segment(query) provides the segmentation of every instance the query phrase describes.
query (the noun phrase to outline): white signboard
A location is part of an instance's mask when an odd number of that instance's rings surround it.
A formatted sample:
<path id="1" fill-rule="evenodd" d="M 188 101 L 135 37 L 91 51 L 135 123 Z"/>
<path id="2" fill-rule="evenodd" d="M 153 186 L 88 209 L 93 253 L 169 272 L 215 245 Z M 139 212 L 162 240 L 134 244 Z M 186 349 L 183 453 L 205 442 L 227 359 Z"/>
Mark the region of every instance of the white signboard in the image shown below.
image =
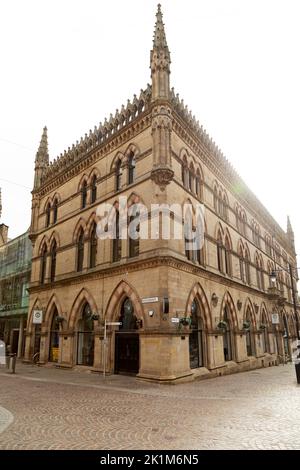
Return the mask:
<path id="1" fill-rule="evenodd" d="M 159 301 L 158 297 L 153 297 L 149 298 L 143 298 L 142 301 L 143 304 L 150 303 L 158 302 Z"/>
<path id="2" fill-rule="evenodd" d="M 174 318 L 171 319 L 171 322 L 174 323 L 179 323 L 179 318 L 174 317 Z"/>
<path id="3" fill-rule="evenodd" d="M 106 322 L 106 325 L 111 325 L 115 326 L 120 325 L 123 323 L 121 322 Z"/>
<path id="4" fill-rule="evenodd" d="M 280 322 L 279 318 L 279 314 L 277 313 L 272 313 L 272 324 L 279 324 Z"/>
<path id="5" fill-rule="evenodd" d="M 42 322 L 43 313 L 42 310 L 34 310 L 33 313 L 33 324 L 41 324 Z"/>

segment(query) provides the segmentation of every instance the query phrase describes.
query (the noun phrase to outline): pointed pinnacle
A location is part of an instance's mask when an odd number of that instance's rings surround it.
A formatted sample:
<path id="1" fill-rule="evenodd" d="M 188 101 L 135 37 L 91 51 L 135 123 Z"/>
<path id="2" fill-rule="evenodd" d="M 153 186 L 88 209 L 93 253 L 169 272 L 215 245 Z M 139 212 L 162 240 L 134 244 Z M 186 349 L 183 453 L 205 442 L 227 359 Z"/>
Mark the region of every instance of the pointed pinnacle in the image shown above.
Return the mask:
<path id="1" fill-rule="evenodd" d="M 154 48 L 168 48 L 164 27 L 164 25 L 163 20 L 162 22 L 163 16 L 161 10 L 161 6 L 159 3 L 156 15 L 156 21 L 154 34 L 153 45 Z"/>
<path id="2" fill-rule="evenodd" d="M 43 131 L 40 143 L 36 156 L 36 160 L 42 161 L 42 160 L 47 162 L 49 160 L 48 149 L 48 140 L 47 133 L 47 129 L 46 125 L 43 129 Z"/>

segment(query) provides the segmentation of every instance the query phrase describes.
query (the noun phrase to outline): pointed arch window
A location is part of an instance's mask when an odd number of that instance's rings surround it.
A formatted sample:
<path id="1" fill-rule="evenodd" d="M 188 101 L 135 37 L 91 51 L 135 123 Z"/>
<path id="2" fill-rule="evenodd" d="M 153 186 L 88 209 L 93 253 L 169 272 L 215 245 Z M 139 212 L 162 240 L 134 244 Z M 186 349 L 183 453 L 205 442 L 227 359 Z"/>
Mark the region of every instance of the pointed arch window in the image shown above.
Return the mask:
<path id="1" fill-rule="evenodd" d="M 139 212 L 136 212 L 136 213 L 130 216 L 129 219 L 129 257 L 135 257 L 139 255 L 140 240 L 139 236 L 140 226 L 139 222 L 140 216 Z"/>
<path id="2" fill-rule="evenodd" d="M 59 322 L 57 321 L 58 317 L 58 312 L 56 308 L 55 308 L 52 319 L 50 331 L 49 352 L 49 361 L 52 362 L 58 362 L 59 342 Z"/>
<path id="3" fill-rule="evenodd" d="M 240 277 L 243 283 L 244 281 L 245 283 L 245 275 L 244 262 L 244 258 L 242 246 L 240 246 L 239 249 L 239 259 L 240 273 Z"/>
<path id="4" fill-rule="evenodd" d="M 51 216 L 51 206 L 50 201 L 47 205 L 46 210 L 46 227 L 49 227 L 50 226 Z"/>
<path id="5" fill-rule="evenodd" d="M 98 242 L 97 235 L 97 231 L 96 233 L 97 226 L 95 222 L 94 221 L 92 228 L 90 238 L 90 259 L 89 266 L 90 268 L 94 268 L 96 266 L 97 252 L 97 240 Z"/>
<path id="6" fill-rule="evenodd" d="M 41 279 L 41 284 L 44 284 L 45 282 L 46 276 L 47 258 L 47 248 L 46 244 L 43 245 L 41 256 L 41 276 L 40 281 Z"/>
<path id="7" fill-rule="evenodd" d="M 225 273 L 230 276 L 231 276 L 231 245 L 229 240 L 227 236 L 226 235 L 225 244 Z"/>
<path id="8" fill-rule="evenodd" d="M 262 338 L 262 349 L 264 353 L 267 353 L 269 350 L 268 331 L 267 328 L 268 322 L 267 324 L 267 319 L 265 311 L 262 312 L 261 321 L 261 326 L 263 327 Z"/>
<path id="9" fill-rule="evenodd" d="M 250 257 L 249 253 L 246 248 L 245 255 L 245 276 L 246 282 L 249 286 L 251 283 L 250 264 Z"/>
<path id="10" fill-rule="evenodd" d="M 223 272 L 223 243 L 221 234 L 219 231 L 217 239 L 217 258 L 218 270 L 221 272 Z"/>
<path id="11" fill-rule="evenodd" d="M 82 209 L 86 207 L 87 203 L 87 184 L 86 180 L 85 180 L 82 185 L 81 192 L 81 207 Z"/>
<path id="12" fill-rule="evenodd" d="M 55 240 L 54 241 L 51 248 L 51 263 L 50 278 L 51 282 L 53 282 L 55 281 L 56 271 L 56 266 L 57 248 L 57 244 Z"/>
<path id="13" fill-rule="evenodd" d="M 120 261 L 121 259 L 121 242 L 120 235 L 119 222 L 120 224 L 119 210 L 115 208 L 115 231 L 113 241 L 113 262 Z"/>
<path id="14" fill-rule="evenodd" d="M 58 201 L 55 197 L 55 199 L 53 203 L 53 223 L 54 225 L 57 221 L 58 215 Z"/>
<path id="15" fill-rule="evenodd" d="M 77 272 L 81 272 L 83 270 L 84 250 L 84 232 L 82 227 L 79 232 L 77 243 Z"/>
<path id="16" fill-rule="evenodd" d="M 91 183 L 91 204 L 92 204 L 96 201 L 97 197 L 97 176 L 95 175 L 93 175 Z"/>
<path id="17" fill-rule="evenodd" d="M 93 366 L 94 360 L 94 323 L 92 317 L 92 312 L 89 304 L 87 302 L 83 307 L 82 313 L 77 325 L 77 364 L 89 366 Z"/>
<path id="18" fill-rule="evenodd" d="M 129 156 L 128 163 L 129 163 L 128 172 L 128 184 L 132 184 L 135 180 L 136 167 L 136 163 L 135 156 L 133 152 L 131 152 Z"/>
<path id="19" fill-rule="evenodd" d="M 204 331 L 203 322 L 199 310 L 198 301 L 194 300 L 191 307 L 191 332 L 189 336 L 189 344 L 190 366 L 191 369 L 199 368 L 204 366 Z"/>
<path id="20" fill-rule="evenodd" d="M 201 178 L 199 170 L 197 170 L 196 178 L 195 183 L 195 191 L 198 198 L 201 199 L 202 195 L 201 194 Z"/>
<path id="21" fill-rule="evenodd" d="M 122 177 L 122 172 L 121 163 L 122 165 L 121 159 L 118 159 L 116 163 L 115 171 L 116 177 L 116 191 L 119 191 L 121 189 Z"/>
<path id="22" fill-rule="evenodd" d="M 223 319 L 226 325 L 226 327 L 223 335 L 223 339 L 224 359 L 226 361 L 230 361 L 233 359 L 232 342 L 231 324 L 227 306 L 225 306 L 224 310 Z"/>
<path id="23" fill-rule="evenodd" d="M 247 356 L 254 356 L 255 354 L 254 350 L 255 350 L 254 344 L 253 327 L 252 318 L 250 310 L 248 308 L 246 315 L 246 322 L 250 325 L 246 332 L 246 340 Z"/>

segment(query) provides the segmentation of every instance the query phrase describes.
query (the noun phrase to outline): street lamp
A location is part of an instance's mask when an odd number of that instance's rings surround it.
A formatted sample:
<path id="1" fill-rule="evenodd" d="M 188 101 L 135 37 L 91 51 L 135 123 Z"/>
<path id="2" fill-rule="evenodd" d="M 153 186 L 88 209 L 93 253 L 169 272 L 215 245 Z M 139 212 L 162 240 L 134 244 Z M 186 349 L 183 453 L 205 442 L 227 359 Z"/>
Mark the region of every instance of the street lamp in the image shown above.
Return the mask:
<path id="1" fill-rule="evenodd" d="M 296 294 L 295 291 L 293 279 L 293 269 L 296 271 L 300 269 L 300 267 L 293 268 L 291 264 L 289 262 L 289 271 L 291 284 L 294 313 L 296 323 L 297 337 L 297 349 L 298 351 L 295 363 L 297 382 L 299 385 L 300 383 L 300 339 L 299 322 L 297 310 Z M 271 271 L 270 277 L 271 283 L 275 284 L 277 278 L 276 276 L 276 272 L 281 272 L 284 270 L 280 269 L 276 269 Z"/>

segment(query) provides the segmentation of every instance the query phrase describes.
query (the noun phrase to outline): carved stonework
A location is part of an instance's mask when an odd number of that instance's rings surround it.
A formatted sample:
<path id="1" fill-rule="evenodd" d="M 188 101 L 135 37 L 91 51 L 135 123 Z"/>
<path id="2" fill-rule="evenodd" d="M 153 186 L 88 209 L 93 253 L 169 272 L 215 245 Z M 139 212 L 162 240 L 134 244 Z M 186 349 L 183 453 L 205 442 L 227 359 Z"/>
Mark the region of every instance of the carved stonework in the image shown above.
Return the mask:
<path id="1" fill-rule="evenodd" d="M 158 168 L 151 171 L 151 179 L 159 186 L 162 191 L 164 191 L 166 186 L 171 182 L 174 176 L 174 171 L 169 168 Z"/>

